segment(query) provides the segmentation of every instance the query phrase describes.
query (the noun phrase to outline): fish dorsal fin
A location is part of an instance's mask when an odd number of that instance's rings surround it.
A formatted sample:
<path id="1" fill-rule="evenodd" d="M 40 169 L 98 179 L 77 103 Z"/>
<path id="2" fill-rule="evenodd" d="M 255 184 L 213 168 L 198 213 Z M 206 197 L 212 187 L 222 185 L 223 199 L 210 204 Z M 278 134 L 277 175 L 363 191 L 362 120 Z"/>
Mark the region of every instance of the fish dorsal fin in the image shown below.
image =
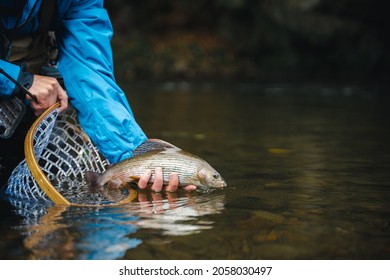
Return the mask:
<path id="1" fill-rule="evenodd" d="M 137 147 L 133 154 L 134 154 L 134 156 L 143 154 L 147 152 L 154 151 L 175 151 L 182 150 L 170 143 L 160 139 L 149 139 L 147 140 Z"/>

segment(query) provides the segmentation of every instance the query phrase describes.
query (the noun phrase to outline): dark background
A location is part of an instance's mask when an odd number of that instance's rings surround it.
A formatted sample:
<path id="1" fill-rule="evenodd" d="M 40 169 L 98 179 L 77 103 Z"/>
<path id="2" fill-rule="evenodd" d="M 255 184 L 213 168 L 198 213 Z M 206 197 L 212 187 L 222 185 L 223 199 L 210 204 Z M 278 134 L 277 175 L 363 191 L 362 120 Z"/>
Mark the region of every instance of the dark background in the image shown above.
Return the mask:
<path id="1" fill-rule="evenodd" d="M 201 0 L 194 1 L 176 0 L 159 0 L 138 1 L 110 0 L 105 2 L 113 24 L 115 33 L 112 41 L 115 61 L 116 76 L 127 81 L 150 80 L 205 80 L 270 81 L 317 81 L 386 83 L 390 70 L 390 58 L 388 34 L 390 25 L 389 4 L 382 0 L 339 0 L 335 1 L 313 0 Z"/>

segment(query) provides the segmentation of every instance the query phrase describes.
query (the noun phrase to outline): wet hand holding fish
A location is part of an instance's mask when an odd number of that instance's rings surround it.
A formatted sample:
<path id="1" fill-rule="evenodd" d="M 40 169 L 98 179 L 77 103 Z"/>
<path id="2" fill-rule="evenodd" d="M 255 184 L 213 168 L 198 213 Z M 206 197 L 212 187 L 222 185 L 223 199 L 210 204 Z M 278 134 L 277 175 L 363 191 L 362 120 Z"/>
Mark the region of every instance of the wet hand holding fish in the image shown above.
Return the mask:
<path id="1" fill-rule="evenodd" d="M 92 172 L 86 172 L 85 176 L 92 186 L 101 186 L 106 184 L 110 187 L 117 187 L 130 182 L 137 182 L 147 170 L 151 170 L 152 174 L 149 182 L 153 183 L 155 179 L 154 169 L 161 167 L 163 172 L 163 178 L 164 184 L 168 184 L 170 174 L 174 172 L 178 174 L 179 182 L 179 186 L 194 185 L 202 189 L 217 188 L 222 188 L 226 186 L 226 183 L 219 173 L 204 160 L 196 156 L 182 150 L 168 143 L 163 142 L 153 142 L 153 149 L 148 148 L 147 150 L 130 158 L 113 165 L 103 173 L 99 174 Z"/>

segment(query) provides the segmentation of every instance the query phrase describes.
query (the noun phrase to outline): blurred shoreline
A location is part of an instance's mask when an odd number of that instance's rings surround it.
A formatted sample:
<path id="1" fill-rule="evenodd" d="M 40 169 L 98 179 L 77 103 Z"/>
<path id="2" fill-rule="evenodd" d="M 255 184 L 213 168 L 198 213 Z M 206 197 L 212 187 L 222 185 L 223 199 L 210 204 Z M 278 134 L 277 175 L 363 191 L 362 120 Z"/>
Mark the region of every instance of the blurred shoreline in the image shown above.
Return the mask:
<path id="1" fill-rule="evenodd" d="M 390 46 L 387 33 L 390 26 L 390 19 L 387 15 L 386 4 L 377 0 L 372 1 L 360 0 L 341 0 L 336 3 L 322 0 L 293 0 L 259 1 L 243 0 L 195 1 L 157 1 L 129 2 L 122 0 L 105 1 L 114 29 L 113 46 L 116 77 L 120 80 L 131 81 L 200 81 L 282 82 L 381 83 L 386 85 L 390 71 Z"/>

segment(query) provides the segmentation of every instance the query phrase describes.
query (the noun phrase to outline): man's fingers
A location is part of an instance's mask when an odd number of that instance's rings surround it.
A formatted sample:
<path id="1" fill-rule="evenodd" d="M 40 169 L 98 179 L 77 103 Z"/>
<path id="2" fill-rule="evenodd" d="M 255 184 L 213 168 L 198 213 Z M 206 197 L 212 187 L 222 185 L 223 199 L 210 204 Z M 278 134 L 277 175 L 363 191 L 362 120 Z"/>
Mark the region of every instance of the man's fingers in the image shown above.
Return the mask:
<path id="1" fill-rule="evenodd" d="M 60 108 L 60 112 L 63 112 L 68 106 L 68 97 L 66 91 L 60 86 L 58 89 L 58 91 L 57 98 L 61 105 Z"/>
<path id="2" fill-rule="evenodd" d="M 177 189 L 179 184 L 178 174 L 176 172 L 172 172 L 170 175 L 169 183 L 167 187 L 166 186 L 166 191 L 170 192 L 174 192 L 178 190 Z"/>
<path id="3" fill-rule="evenodd" d="M 146 188 L 149 181 L 152 173 L 149 169 L 145 171 L 140 178 L 138 182 L 138 186 L 140 189 L 144 189 Z"/>
<path id="4" fill-rule="evenodd" d="M 163 188 L 164 184 L 163 172 L 161 167 L 157 167 L 154 171 L 154 178 L 153 182 L 150 186 L 150 179 L 152 174 L 152 170 L 146 170 L 142 176 L 140 178 L 138 182 L 138 187 L 141 189 L 146 189 L 149 185 L 152 190 L 156 192 L 160 192 Z M 172 172 L 170 175 L 168 184 L 164 189 L 168 192 L 175 192 L 178 190 L 179 186 L 179 177 L 177 173 L 178 172 Z M 197 189 L 198 188 L 194 185 L 188 185 L 183 187 L 184 190 L 189 191 L 193 191 Z"/>
<path id="5" fill-rule="evenodd" d="M 37 98 L 37 103 L 28 96 L 26 97 L 31 100 L 31 107 L 35 112 L 36 117 L 41 114 L 41 113 L 54 104 L 58 101 L 60 102 L 60 112 L 64 111 L 68 106 L 68 97 L 66 92 L 61 86 L 55 78 L 37 75 L 34 76 L 33 82 L 29 90 Z"/>
<path id="6" fill-rule="evenodd" d="M 187 191 L 193 191 L 197 189 L 198 188 L 194 185 L 186 185 L 188 186 L 184 186 L 183 189 Z"/>
<path id="7" fill-rule="evenodd" d="M 160 192 L 163 186 L 163 177 L 162 168 L 160 167 L 156 167 L 154 177 L 154 181 L 151 187 L 152 190 L 158 192 Z"/>

